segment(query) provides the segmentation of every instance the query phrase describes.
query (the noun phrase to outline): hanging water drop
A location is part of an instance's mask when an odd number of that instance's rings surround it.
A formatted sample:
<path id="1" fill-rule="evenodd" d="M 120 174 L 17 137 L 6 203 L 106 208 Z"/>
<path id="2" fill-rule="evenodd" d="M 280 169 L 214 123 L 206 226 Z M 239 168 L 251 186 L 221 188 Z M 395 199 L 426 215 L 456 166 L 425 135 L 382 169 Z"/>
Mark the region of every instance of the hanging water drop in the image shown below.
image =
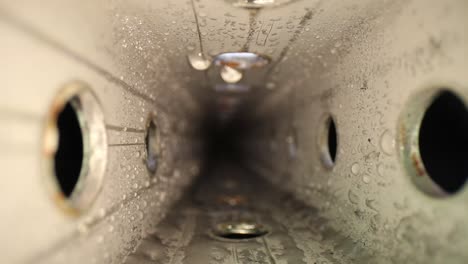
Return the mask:
<path id="1" fill-rule="evenodd" d="M 243 76 L 242 72 L 231 67 L 227 66 L 223 66 L 221 70 L 220 74 L 223 80 L 228 83 L 235 83 L 239 82 L 242 78 Z"/>
<path id="2" fill-rule="evenodd" d="M 206 58 L 202 53 L 196 53 L 188 55 L 188 60 L 192 68 L 196 70 L 203 71 L 208 69 L 211 65 L 211 60 Z"/>

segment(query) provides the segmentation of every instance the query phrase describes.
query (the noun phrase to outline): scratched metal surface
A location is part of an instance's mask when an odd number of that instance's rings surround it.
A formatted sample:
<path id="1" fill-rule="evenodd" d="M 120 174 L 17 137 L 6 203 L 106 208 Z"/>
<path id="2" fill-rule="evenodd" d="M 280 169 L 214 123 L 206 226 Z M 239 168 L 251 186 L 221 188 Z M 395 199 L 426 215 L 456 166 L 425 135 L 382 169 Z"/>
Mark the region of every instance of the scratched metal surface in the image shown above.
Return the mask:
<path id="1" fill-rule="evenodd" d="M 290 0 L 267 8 L 247 9 L 235 5 L 233 0 L 113 1 L 18 0 L 0 2 L 0 49 L 2 86 L 0 100 L 0 162 L 3 178 L 1 186 L 0 263 L 121 263 L 126 255 L 138 248 L 127 261 L 146 263 L 148 255 L 183 263 L 237 262 L 285 263 L 466 263 L 468 239 L 467 204 L 468 191 L 464 190 L 454 196 L 442 199 L 423 194 L 409 178 L 400 159 L 400 116 L 411 98 L 429 87 L 449 86 L 464 98 L 468 98 L 468 19 L 468 3 L 463 0 L 361 1 L 343 0 Z M 245 145 L 248 168 L 278 187 L 271 187 L 259 180 L 246 185 L 244 189 L 254 188 L 259 200 L 242 209 L 272 226 L 271 235 L 243 244 L 222 243 L 206 237 L 206 230 L 219 212 L 206 204 L 193 204 L 188 197 L 174 209 L 170 209 L 192 181 L 200 166 L 199 157 L 180 154 L 192 151 L 198 143 L 190 131 L 200 119 L 201 105 L 224 98 L 222 102 L 246 102 L 256 128 Z M 63 84 L 76 79 L 86 82 L 102 104 L 108 140 L 107 166 L 102 190 L 92 208 L 80 217 L 69 217 L 56 207 L 43 187 L 41 171 L 41 146 L 44 121 L 51 101 Z M 250 92 L 229 98 L 215 96 L 212 88 L 224 83 L 218 66 L 202 71 L 191 68 L 186 58 L 199 53 L 207 57 L 234 51 L 251 51 L 268 56 L 272 62 L 265 67 L 245 71 L 239 84 L 250 86 Z M 165 153 L 156 177 L 152 180 L 143 164 L 145 120 L 152 111 L 160 116 Z M 336 164 L 332 169 L 323 167 L 317 143 L 324 116 L 329 113 L 336 118 L 339 142 Z M 292 193 L 277 196 L 262 191 L 264 187 L 271 192 Z M 157 225 L 169 213 L 169 220 Z M 219 195 L 210 189 L 205 194 Z"/>

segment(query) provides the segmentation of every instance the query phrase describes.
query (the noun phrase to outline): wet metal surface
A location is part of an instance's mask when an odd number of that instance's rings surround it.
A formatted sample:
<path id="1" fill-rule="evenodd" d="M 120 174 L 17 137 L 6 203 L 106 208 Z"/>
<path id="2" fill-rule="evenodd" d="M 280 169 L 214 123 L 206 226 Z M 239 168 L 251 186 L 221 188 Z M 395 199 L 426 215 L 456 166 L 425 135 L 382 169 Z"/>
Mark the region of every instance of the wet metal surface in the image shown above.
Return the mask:
<path id="1" fill-rule="evenodd" d="M 360 243 L 342 235 L 329 226 L 328 221 L 319 215 L 316 208 L 306 206 L 290 195 L 279 190 L 245 169 L 239 167 L 235 164 L 224 163 L 209 171 L 187 196 L 175 207 L 164 221 L 160 224 L 137 246 L 136 251 L 126 258 L 125 264 L 163 263 L 204 264 L 245 264 L 256 263 L 263 264 L 354 263 L 368 263 L 373 259 Z M 229 239 L 217 237 L 213 230 L 223 223 L 256 223 L 269 232 L 262 236 L 244 239 Z"/>

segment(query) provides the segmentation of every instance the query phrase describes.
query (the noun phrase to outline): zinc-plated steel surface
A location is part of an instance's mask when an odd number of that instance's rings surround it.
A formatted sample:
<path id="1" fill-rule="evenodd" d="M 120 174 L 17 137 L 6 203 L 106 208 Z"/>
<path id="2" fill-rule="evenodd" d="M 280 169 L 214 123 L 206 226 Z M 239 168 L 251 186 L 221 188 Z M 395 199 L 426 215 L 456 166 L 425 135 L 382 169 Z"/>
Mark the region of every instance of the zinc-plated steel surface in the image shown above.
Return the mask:
<path id="1" fill-rule="evenodd" d="M 422 263 L 467 263 L 468 238 L 468 192 L 465 187 L 455 194 L 445 193 L 430 179 L 418 149 L 418 132 L 421 115 L 442 88 L 452 91 L 465 103 L 468 99 L 468 2 L 461 0 L 395 0 L 328 0 L 189 0 L 155 1 L 137 0 L 67 1 L 55 0 L 33 1 L 0 1 L 0 78 L 2 82 L 0 101 L 0 165 L 2 169 L 0 225 L 0 263 L 245 263 Z M 62 195 L 54 195 L 47 186 L 54 174 L 47 169 L 47 122 L 55 117 L 57 97 L 65 87 L 78 84 L 89 88 L 104 118 L 92 112 L 87 116 L 104 128 L 106 147 L 93 149 L 105 154 L 105 172 L 92 191 L 99 190 L 89 207 L 72 214 L 59 205 L 68 202 Z M 208 110 L 215 112 L 220 124 L 229 123 L 239 112 L 247 122 L 241 144 L 243 157 L 238 166 L 246 167 L 248 172 L 232 167 L 219 169 L 220 179 L 209 173 L 202 173 L 201 139 L 198 129 Z M 244 214 L 265 223 L 271 230 L 267 236 L 237 243 L 216 240 L 205 233 L 222 217 L 236 217 Z M 217 198 L 223 195 L 225 177 L 241 184 L 240 193 L 246 197 L 246 205 L 229 209 L 217 205 Z M 148 126 L 154 118 L 157 130 L 157 167 L 153 174 L 147 167 Z M 327 152 L 328 123 L 332 116 L 337 131 L 337 153 L 334 161 Z M 201 184 L 188 188 L 198 174 Z M 189 190 L 200 189 L 202 194 L 193 196 Z M 175 207 L 171 207 L 181 196 L 186 197 Z"/>

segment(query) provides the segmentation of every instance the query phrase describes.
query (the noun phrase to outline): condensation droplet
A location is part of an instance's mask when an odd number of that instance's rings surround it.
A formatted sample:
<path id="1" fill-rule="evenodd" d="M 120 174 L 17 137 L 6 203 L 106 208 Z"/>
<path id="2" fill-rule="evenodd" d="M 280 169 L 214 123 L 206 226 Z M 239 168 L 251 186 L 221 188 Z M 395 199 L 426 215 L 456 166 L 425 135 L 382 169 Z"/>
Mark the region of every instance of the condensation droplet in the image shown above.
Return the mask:
<path id="1" fill-rule="evenodd" d="M 394 151 L 395 145 L 395 140 L 393 136 L 389 130 L 386 130 L 382 135 L 380 141 L 380 145 L 383 152 L 388 155 L 392 155 Z"/>
<path id="2" fill-rule="evenodd" d="M 89 230 L 89 228 L 87 224 L 85 223 L 81 223 L 79 224 L 78 225 L 78 231 L 83 234 L 87 233 Z"/>
<path id="3" fill-rule="evenodd" d="M 196 54 L 192 54 L 188 55 L 188 60 L 192 68 L 196 70 L 203 71 L 208 69 L 211 65 L 211 60 L 206 58 L 205 57 L 202 53 L 194 53 Z"/>
<path id="4" fill-rule="evenodd" d="M 359 202 L 359 196 L 356 194 L 350 189 L 348 192 L 348 198 L 350 202 L 354 204 L 358 204 Z"/>
<path id="5" fill-rule="evenodd" d="M 233 3 L 234 6 L 239 7 L 251 9 L 258 9 L 275 4 L 275 0 L 234 0 Z M 289 0 L 282 0 L 282 2 L 287 2 L 291 0 Z"/>
<path id="6" fill-rule="evenodd" d="M 242 78 L 243 76 L 242 72 L 231 67 L 227 66 L 223 66 L 221 70 L 220 74 L 223 80 L 228 83 L 235 83 L 239 82 Z"/>
<path id="7" fill-rule="evenodd" d="M 383 163 L 379 163 L 377 166 L 377 172 L 379 176 L 383 177 L 384 175 L 385 169 L 385 165 Z"/>
<path id="8" fill-rule="evenodd" d="M 364 175 L 362 178 L 363 182 L 367 184 L 369 184 L 371 180 L 371 179 L 368 175 Z"/>
<path id="9" fill-rule="evenodd" d="M 371 199 L 366 199 L 365 202 L 366 206 L 370 209 L 378 213 L 379 212 L 376 205 L 375 204 L 375 200 Z"/>
<path id="10" fill-rule="evenodd" d="M 354 163 L 351 167 L 351 172 L 355 175 L 357 175 L 359 173 L 360 169 L 360 165 L 358 163 Z"/>
<path id="11" fill-rule="evenodd" d="M 142 211 L 138 211 L 137 214 L 137 218 L 138 220 L 142 220 L 144 217 L 144 213 Z"/>
<path id="12" fill-rule="evenodd" d="M 276 86 L 277 85 L 273 82 L 269 82 L 266 84 L 266 88 L 271 90 L 275 88 Z"/>
<path id="13" fill-rule="evenodd" d="M 101 208 L 98 213 L 101 218 L 105 217 L 106 213 L 106 212 L 105 208 Z"/>

